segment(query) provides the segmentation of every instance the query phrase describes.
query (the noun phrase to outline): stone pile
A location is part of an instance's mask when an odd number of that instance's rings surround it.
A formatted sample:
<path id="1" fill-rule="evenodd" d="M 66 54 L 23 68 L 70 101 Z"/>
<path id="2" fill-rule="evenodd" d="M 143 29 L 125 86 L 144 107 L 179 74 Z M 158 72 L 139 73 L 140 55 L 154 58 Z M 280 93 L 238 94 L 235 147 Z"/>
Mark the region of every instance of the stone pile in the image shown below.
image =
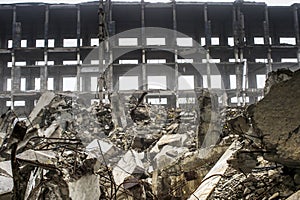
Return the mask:
<path id="1" fill-rule="evenodd" d="M 47 92 L 42 95 L 36 106 L 26 121 L 19 121 L 13 111 L 9 110 L 0 117 L 0 198 L 25 199 L 139 199 L 202 199 L 197 192 L 204 188 L 208 199 L 280 199 L 297 198 L 297 192 L 300 188 L 299 117 L 299 92 L 300 72 L 280 71 L 271 73 L 267 82 L 265 98 L 256 104 L 245 107 L 229 107 L 219 111 L 217 97 L 206 90 L 200 91 L 197 103 L 198 111 L 194 109 L 167 108 L 161 105 L 151 105 L 144 102 L 145 92 L 139 98 L 133 97 L 119 110 L 117 119 L 110 104 L 96 103 L 86 107 L 75 95 Z M 111 105 L 118 105 L 115 101 Z"/>

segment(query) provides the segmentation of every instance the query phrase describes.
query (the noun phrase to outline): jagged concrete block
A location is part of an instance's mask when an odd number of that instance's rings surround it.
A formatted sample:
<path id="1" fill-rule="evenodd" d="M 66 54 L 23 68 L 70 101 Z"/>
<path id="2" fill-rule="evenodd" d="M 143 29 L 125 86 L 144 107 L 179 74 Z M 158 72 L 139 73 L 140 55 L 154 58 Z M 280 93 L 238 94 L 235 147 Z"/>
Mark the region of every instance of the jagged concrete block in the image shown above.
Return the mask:
<path id="1" fill-rule="evenodd" d="M 300 190 L 297 191 L 297 192 L 292 195 L 288 198 L 285 200 L 299 200 L 300 198 Z"/>
<path id="2" fill-rule="evenodd" d="M 271 153 L 265 155 L 265 159 L 278 162 L 286 166 L 296 168 L 300 168 L 300 131 L 299 133 L 300 123 L 299 121 L 300 117 L 300 72 L 298 69 L 291 78 L 271 86 L 269 93 L 249 111 L 254 121 L 254 133 L 258 134 L 257 136 L 261 138 L 262 145 Z"/>
<path id="3" fill-rule="evenodd" d="M 50 103 L 55 97 L 56 96 L 54 92 L 45 92 L 39 99 L 36 105 L 32 111 L 29 116 L 29 121 L 27 122 L 27 126 L 31 125 L 29 124 L 31 123 L 36 124 L 34 123 L 38 123 L 39 120 L 37 119 L 38 115 L 44 107 L 50 104 Z"/>
<path id="4" fill-rule="evenodd" d="M 3 161 L 5 162 L 0 162 L 0 195 L 8 193 L 12 191 L 13 187 L 13 182 L 12 173 L 11 162 L 9 161 Z"/>
<path id="5" fill-rule="evenodd" d="M 8 176 L 12 176 L 12 174 L 11 161 L 2 161 L 4 162 L 0 162 L 0 173 L 10 175 Z"/>
<path id="6" fill-rule="evenodd" d="M 55 165 L 57 162 L 57 154 L 51 151 L 44 150 L 42 151 L 35 151 L 30 149 L 30 150 L 25 151 L 21 153 L 16 156 L 18 159 L 32 162 L 36 162 L 40 164 L 49 165 Z"/>
<path id="7" fill-rule="evenodd" d="M 12 191 L 13 189 L 13 178 L 11 177 L 4 176 L 0 175 L 0 195 L 8 193 Z"/>
<path id="8" fill-rule="evenodd" d="M 118 166 L 115 166 L 113 170 L 113 174 L 116 184 L 119 185 L 123 183 L 126 178 L 132 175 L 140 175 L 144 173 L 145 172 L 145 168 L 143 163 L 142 160 L 144 158 L 144 154 L 143 153 L 139 153 L 133 150 L 129 150 L 120 160 L 117 165 Z"/>
<path id="9" fill-rule="evenodd" d="M 222 176 L 213 176 L 217 174 L 220 175 L 224 174 L 227 169 L 229 165 L 228 165 L 227 161 L 237 150 L 241 148 L 241 144 L 237 141 L 234 141 L 231 145 L 226 151 L 215 165 L 203 179 L 204 180 L 194 193 L 190 196 L 188 200 L 206 200 L 212 192 L 220 180 Z"/>
<path id="10" fill-rule="evenodd" d="M 153 167 L 156 169 L 162 169 L 167 166 L 169 165 L 181 156 L 188 151 L 188 148 L 184 147 L 176 147 L 168 145 L 165 145 L 160 151 L 154 158 L 153 161 Z"/>
<path id="11" fill-rule="evenodd" d="M 122 150 L 115 146 L 115 145 L 105 141 L 101 140 L 95 139 L 86 147 L 86 151 L 88 152 L 88 159 L 91 158 L 97 158 L 97 160 L 103 164 L 105 159 L 105 162 L 108 164 L 114 164 L 118 162 L 120 158 L 123 154 Z"/>
<path id="12" fill-rule="evenodd" d="M 174 146 L 178 147 L 185 146 L 185 142 L 187 141 L 188 137 L 186 134 L 173 134 L 171 135 L 163 135 L 157 143 L 158 147 L 161 148 L 166 145 Z"/>

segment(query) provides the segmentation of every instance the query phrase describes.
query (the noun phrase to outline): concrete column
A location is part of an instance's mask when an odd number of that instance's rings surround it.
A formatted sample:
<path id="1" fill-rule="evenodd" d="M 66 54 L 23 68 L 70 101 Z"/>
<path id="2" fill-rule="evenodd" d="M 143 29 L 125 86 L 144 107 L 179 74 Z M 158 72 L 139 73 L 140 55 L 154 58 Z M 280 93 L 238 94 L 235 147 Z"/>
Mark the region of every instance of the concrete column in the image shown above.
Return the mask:
<path id="1" fill-rule="evenodd" d="M 257 88 L 256 73 L 252 72 L 253 73 L 248 73 L 248 84 L 249 88 Z M 249 100 L 251 104 L 252 103 L 256 102 L 256 96 L 249 96 Z"/>
<path id="2" fill-rule="evenodd" d="M 145 30 L 145 5 L 144 0 L 142 0 L 141 3 L 141 24 L 142 30 L 141 34 L 142 46 L 142 66 L 141 70 L 142 87 L 141 89 L 143 90 L 147 90 L 147 82 L 146 63 L 145 65 L 146 61 L 145 48 L 146 43 Z"/>
<path id="3" fill-rule="evenodd" d="M 41 92 L 43 92 L 47 90 L 48 74 L 48 39 L 48 33 L 49 15 L 49 6 L 47 5 L 45 5 L 45 13 L 44 30 L 44 58 L 45 66 L 40 67 L 40 88 Z"/>
<path id="4" fill-rule="evenodd" d="M 2 60 L 0 60 L 0 91 L 4 91 L 4 84 L 6 81 L 5 77 L 4 76 L 4 69 L 6 66 L 5 62 Z M 1 102 L 0 104 L 1 106 Z"/>
<path id="5" fill-rule="evenodd" d="M 13 29 L 12 31 L 13 37 L 13 41 L 12 58 L 11 79 L 12 77 L 12 103 L 13 101 L 13 94 L 16 92 L 20 91 L 21 74 L 21 70 L 19 66 L 15 66 L 16 59 L 15 56 L 15 48 L 16 48 L 20 47 L 21 37 L 21 24 L 16 22 L 17 17 L 16 6 L 14 6 L 13 11 L 13 26 L 12 24 Z M 12 104 L 13 106 L 13 103 Z"/>
<path id="6" fill-rule="evenodd" d="M 295 34 L 296 40 L 296 44 L 298 48 L 297 57 L 298 62 L 298 66 L 300 69 L 300 33 L 299 28 L 300 30 L 299 26 L 298 11 L 298 9 L 296 5 L 294 5 L 293 10 L 294 8 L 293 12 L 294 10 L 294 24 Z"/>
<path id="7" fill-rule="evenodd" d="M 77 77 L 77 84 L 76 82 L 77 86 L 77 91 L 80 91 L 81 88 L 80 83 L 80 79 L 81 75 L 80 74 L 81 70 L 80 57 L 80 44 L 81 28 L 81 23 L 80 18 L 81 20 L 80 11 L 80 5 L 77 5 L 77 33 L 76 31 L 77 37 L 77 46 L 76 50 L 77 60 L 77 74 L 76 79 Z M 85 82 L 85 79 L 82 78 L 82 82 Z M 83 90 L 83 87 L 82 88 Z"/>
<path id="8" fill-rule="evenodd" d="M 269 45 L 270 44 L 269 40 L 270 36 L 270 33 L 269 28 L 270 30 L 269 23 L 269 17 L 268 8 L 266 4 L 265 9 L 265 21 L 263 22 L 264 28 L 264 43 L 265 45 Z"/>
<path id="9" fill-rule="evenodd" d="M 208 19 L 208 8 L 206 3 L 204 6 L 204 15 L 205 31 L 206 49 L 206 60 L 207 78 L 207 82 L 208 88 L 211 88 L 211 76 L 210 61 L 209 48 L 211 45 L 211 25 L 209 20 Z"/>

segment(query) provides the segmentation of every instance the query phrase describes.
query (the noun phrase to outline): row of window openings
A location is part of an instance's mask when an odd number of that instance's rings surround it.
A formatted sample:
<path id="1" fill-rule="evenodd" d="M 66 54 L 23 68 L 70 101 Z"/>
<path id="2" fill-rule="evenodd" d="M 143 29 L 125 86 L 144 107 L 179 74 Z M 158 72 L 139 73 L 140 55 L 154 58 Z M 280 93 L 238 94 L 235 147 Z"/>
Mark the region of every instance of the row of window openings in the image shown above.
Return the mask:
<path id="1" fill-rule="evenodd" d="M 120 76 L 119 79 L 119 90 L 138 90 L 139 86 L 139 77 L 137 76 Z M 148 89 L 163 89 L 163 90 L 167 89 L 167 80 L 166 76 L 148 76 Z M 190 75 L 182 75 L 184 76 L 179 76 L 178 81 L 178 89 L 181 90 L 190 90 L 194 89 L 194 76 Z M 221 75 L 212 75 L 210 76 L 211 82 L 211 88 L 217 88 L 221 89 L 222 87 L 222 80 Z M 256 80 L 257 88 L 264 88 L 265 85 L 266 75 L 256 75 Z M 230 75 L 230 89 L 236 89 L 237 86 L 236 81 L 236 75 Z M 206 88 L 208 87 L 207 75 L 203 75 L 203 87 Z M 246 87 L 248 88 L 248 82 Z"/>
<path id="2" fill-rule="evenodd" d="M 147 98 L 147 102 L 153 105 L 165 105 L 168 103 L 168 99 L 163 97 L 161 98 Z M 195 104 L 196 100 L 194 97 L 180 97 L 177 99 L 178 103 L 179 104 Z M 25 107 L 26 103 L 25 101 L 14 101 L 14 106 L 17 107 Z M 236 98 L 238 97 L 232 97 L 230 100 L 231 103 L 238 103 L 238 98 L 240 102 L 244 101 L 242 97 Z M 91 99 L 91 104 L 93 104 L 95 102 L 99 102 L 99 99 Z M 11 101 L 6 101 L 6 106 L 9 107 L 11 106 Z M 245 100 L 246 103 L 249 103 L 249 97 L 246 97 Z M 219 96 L 218 101 L 219 99 L 219 103 L 222 103 L 222 100 Z M 263 98 L 262 96 L 259 96 L 258 99 L 259 100 Z M 36 105 L 36 101 L 37 102 L 35 99 L 34 105 Z"/>
<path id="3" fill-rule="evenodd" d="M 161 98 L 147 98 L 147 102 L 154 105 L 165 105 L 168 103 L 168 99 L 163 97 Z M 177 99 L 178 103 L 179 104 L 195 104 L 196 100 L 194 97 L 180 97 Z M 26 103 L 25 101 L 14 101 L 14 106 L 17 107 L 25 107 Z M 238 98 L 236 97 L 232 97 L 230 100 L 231 103 L 238 103 Z M 93 104 L 95 102 L 99 102 L 99 99 L 91 99 L 91 104 Z M 9 107 L 11 106 L 11 101 L 6 101 L 6 106 Z M 246 97 L 245 100 L 246 103 L 249 103 L 249 97 Z M 244 98 L 240 97 L 239 97 L 239 101 L 242 102 Z M 219 96 L 219 103 L 222 103 L 222 100 Z M 259 95 L 258 100 L 262 99 L 262 96 L 260 96 Z M 36 104 L 36 99 L 35 102 L 34 104 Z"/>
<path id="4" fill-rule="evenodd" d="M 48 90 L 54 90 L 54 78 L 48 78 L 47 87 Z M 26 78 L 21 78 L 20 89 L 22 91 L 26 91 Z M 6 90 L 9 91 L 11 91 L 12 87 L 12 80 L 11 78 L 7 78 L 6 86 Z M 35 86 L 34 90 L 40 90 L 40 78 L 35 78 Z"/>
<path id="5" fill-rule="evenodd" d="M 139 76 L 119 76 L 119 90 L 138 90 L 139 84 Z M 167 89 L 167 76 L 148 76 L 147 83 L 148 85 L 148 89 Z M 178 77 L 178 90 L 190 90 L 194 89 L 194 75 L 183 75 Z M 76 77 L 63 77 L 63 91 L 76 91 L 77 81 Z M 222 88 L 222 82 L 221 75 L 211 75 L 211 88 Z M 264 88 L 266 77 L 265 75 L 256 75 L 257 88 Z M 96 91 L 97 85 L 97 77 L 91 77 L 90 88 L 91 86 L 91 91 Z M 230 89 L 236 89 L 236 75 L 230 75 Z M 54 78 L 48 78 L 48 82 L 47 89 L 52 91 L 54 88 Z M 26 78 L 21 78 L 21 82 L 20 89 L 22 91 L 26 91 Z M 40 90 L 40 78 L 35 78 L 35 83 L 34 90 Z M 11 78 L 7 78 L 7 91 L 11 91 L 12 83 Z M 208 88 L 207 75 L 203 75 L 203 87 Z M 80 79 L 80 85 L 82 85 L 82 79 Z"/>
<path id="6" fill-rule="evenodd" d="M 138 38 L 119 38 L 119 46 L 138 46 Z M 177 46 L 188 47 L 194 46 L 193 45 L 193 39 L 190 37 L 184 37 L 182 38 L 176 38 L 176 40 Z M 166 45 L 166 38 L 146 38 L 146 45 L 153 45 L 162 46 Z M 281 44 L 285 44 L 296 45 L 296 39 L 293 37 L 280 37 L 279 39 L 279 43 Z M 211 37 L 211 45 L 220 45 L 220 41 L 219 37 Z M 254 44 L 264 44 L 264 38 L 262 37 L 254 37 Z M 227 44 L 230 46 L 234 46 L 234 38 L 232 37 L 228 37 L 227 40 Z M 206 40 L 203 36 L 200 39 L 200 45 L 205 46 L 206 44 Z M 272 40 L 273 39 L 269 38 L 269 43 L 272 44 Z M 244 38 L 244 42 L 246 42 L 246 38 Z"/>
<path id="7" fill-rule="evenodd" d="M 163 64 L 167 63 L 166 59 L 147 59 L 147 63 L 150 64 Z M 131 59 L 133 60 L 119 60 L 119 64 L 137 64 L 140 62 L 136 59 Z M 281 58 L 281 62 L 284 63 L 297 63 L 299 59 L 295 58 Z M 63 61 L 63 65 L 77 65 L 77 60 L 66 60 L 68 61 Z M 193 59 L 177 59 L 177 63 L 193 63 Z M 268 59 L 260 58 L 255 60 L 256 63 L 268 63 Z M 17 61 L 19 62 L 15 62 L 15 66 L 26 66 L 26 61 Z M 37 66 L 43 66 L 45 65 L 45 61 L 36 61 L 35 64 Z M 222 61 L 219 59 L 209 59 L 210 64 L 211 63 L 219 63 Z M 91 60 L 90 64 L 94 65 L 98 65 L 100 61 L 96 60 Z M 52 66 L 54 65 L 54 61 L 48 61 L 47 64 L 48 66 Z M 7 62 L 7 67 L 12 67 L 12 62 Z M 236 60 L 234 59 L 230 59 L 227 61 L 232 62 L 236 62 Z M 207 59 L 202 59 L 202 63 L 207 63 Z M 82 61 L 80 60 L 79 64 L 82 64 Z M 273 62 L 273 58 L 269 61 Z M 103 64 L 105 64 L 105 60 L 104 59 Z M 248 59 L 244 59 L 245 62 Z"/>
<path id="8" fill-rule="evenodd" d="M 119 38 L 118 41 L 118 45 L 121 46 L 138 46 L 138 38 Z M 183 37 L 181 38 L 176 38 L 176 40 L 177 46 L 188 47 L 194 46 L 193 45 L 193 39 L 190 37 Z M 146 38 L 146 45 L 150 45 L 148 46 L 155 45 L 162 46 L 166 45 L 166 38 L 160 38 L 156 37 L 158 38 Z M 280 37 L 279 39 L 279 43 L 281 44 L 285 44 L 296 45 L 296 39 L 293 37 Z M 77 47 L 77 39 L 63 39 L 63 47 Z M 36 42 L 35 46 L 38 47 L 45 47 L 45 40 L 43 39 L 37 39 Z M 90 46 L 99 46 L 99 39 L 97 38 L 91 38 L 90 41 Z M 264 38 L 262 37 L 254 37 L 254 44 L 264 44 Z M 211 44 L 214 45 L 219 45 L 220 43 L 219 37 L 212 37 L 211 40 Z M 234 46 L 234 38 L 232 37 L 228 37 L 227 42 L 228 46 Z M 53 39 L 48 39 L 48 47 L 54 47 L 55 45 L 55 40 Z M 27 47 L 27 40 L 21 40 L 21 47 Z M 202 46 L 206 45 L 206 41 L 204 37 L 201 37 L 200 42 Z M 8 48 L 12 48 L 13 44 L 13 40 L 8 40 Z M 80 44 L 78 45 L 82 46 L 82 39 L 80 39 Z M 269 38 L 269 43 L 272 44 L 271 38 Z M 244 37 L 244 41 L 246 42 L 246 40 Z"/>
<path id="9" fill-rule="evenodd" d="M 63 61 L 63 65 L 77 65 L 78 60 L 65 60 L 67 61 Z M 17 61 L 16 63 L 15 61 L 15 66 L 26 66 L 26 61 Z M 44 66 L 46 62 L 44 61 L 35 61 L 35 65 L 38 66 Z M 92 65 L 97 65 L 99 64 L 99 60 L 91 60 L 90 63 Z M 54 61 L 48 61 L 47 64 L 48 66 L 52 66 L 54 65 Z M 7 62 L 7 67 L 12 67 L 12 62 Z M 82 64 L 83 63 L 81 59 L 79 62 L 79 64 Z M 104 59 L 103 64 L 105 64 L 105 60 Z"/>
<path id="10" fill-rule="evenodd" d="M 163 64 L 167 63 L 166 59 L 147 59 L 147 63 L 152 64 Z M 119 64 L 137 64 L 140 62 L 136 59 L 131 59 L 127 60 L 119 60 Z M 299 59 L 295 58 L 281 58 L 281 62 L 288 62 L 297 63 Z M 195 61 L 192 59 L 189 58 L 185 59 L 177 59 L 177 63 L 192 63 Z M 254 60 L 257 63 L 268 63 L 268 59 L 266 58 L 259 58 Z M 220 63 L 221 61 L 221 59 L 209 59 L 209 62 L 212 63 Z M 227 61 L 233 63 L 237 61 L 234 59 L 232 58 Z M 202 63 L 207 63 L 207 59 L 202 59 Z M 247 61 L 247 59 L 243 59 L 243 61 Z M 270 62 L 273 62 L 273 59 L 271 59 Z M 236 60 L 239 62 L 240 62 L 240 59 Z"/>
<path id="11" fill-rule="evenodd" d="M 167 60 L 165 59 L 147 59 L 146 63 L 147 62 L 149 64 L 163 64 L 167 63 Z M 119 64 L 137 64 L 140 62 L 136 59 L 131 59 L 127 60 L 119 60 Z M 177 59 L 177 63 L 193 63 L 194 61 L 194 60 L 190 58 L 185 58 L 187 59 Z M 281 62 L 290 62 L 294 63 L 298 62 L 298 59 L 296 58 L 281 58 Z M 257 63 L 268 63 L 268 59 L 266 58 L 258 58 L 254 60 Z M 209 62 L 212 63 L 220 63 L 221 61 L 221 59 L 209 59 Z M 237 59 L 230 58 L 232 59 L 228 59 L 228 62 L 232 62 L 234 63 Z M 202 63 L 207 63 L 207 59 L 202 59 Z M 243 61 L 247 61 L 247 59 L 243 59 Z M 270 62 L 273 62 L 273 59 L 271 59 Z M 240 61 L 240 59 L 239 59 L 236 61 L 241 62 Z"/>

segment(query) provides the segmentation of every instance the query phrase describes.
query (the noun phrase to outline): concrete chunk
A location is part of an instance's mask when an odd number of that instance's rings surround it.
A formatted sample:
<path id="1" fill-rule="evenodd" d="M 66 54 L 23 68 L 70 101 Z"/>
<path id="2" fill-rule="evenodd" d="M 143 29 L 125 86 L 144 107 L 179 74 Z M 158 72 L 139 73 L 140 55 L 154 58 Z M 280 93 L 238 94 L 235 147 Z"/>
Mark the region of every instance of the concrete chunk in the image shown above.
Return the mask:
<path id="1" fill-rule="evenodd" d="M 29 126 L 31 121 L 33 123 L 35 123 L 36 118 L 42 109 L 50 103 L 55 97 L 55 93 L 51 92 L 45 92 L 39 99 L 36 105 L 32 111 L 29 116 L 29 120 L 30 122 L 27 122 L 27 126 Z"/>
<path id="2" fill-rule="evenodd" d="M 87 175 L 80 178 L 80 179 L 74 182 L 70 182 L 68 183 L 69 193 L 69 197 L 73 200 L 99 200 L 101 194 L 100 189 L 99 177 L 95 175 Z"/>
<path id="3" fill-rule="evenodd" d="M 4 162 L 0 162 L 0 171 L 1 169 L 0 173 L 10 175 L 8 176 L 12 176 L 12 172 L 11 163 L 10 161 L 2 161 Z"/>
<path id="4" fill-rule="evenodd" d="M 113 174 L 116 184 L 119 185 L 123 183 L 126 178 L 132 175 L 137 175 L 142 174 L 145 172 L 145 168 L 142 161 L 144 154 L 142 153 L 137 153 L 136 151 L 132 150 L 130 150 L 121 158 L 117 165 L 118 166 L 115 166 L 113 170 Z"/>
<path id="5" fill-rule="evenodd" d="M 163 135 L 157 143 L 158 147 L 161 148 L 165 145 L 175 146 L 178 147 L 185 146 L 185 143 L 187 139 L 187 135 L 183 134 L 174 134 L 172 135 Z"/>
<path id="6" fill-rule="evenodd" d="M 154 158 L 153 161 L 154 161 L 153 166 L 155 168 L 161 169 L 171 164 L 178 158 L 188 151 L 188 148 L 184 147 L 176 147 L 168 145 L 165 145 L 161 150 Z"/>
<path id="7" fill-rule="evenodd" d="M 269 90 L 268 94 L 249 111 L 251 114 L 254 121 L 254 132 L 259 133 L 258 137 L 262 138 L 262 144 L 266 149 L 267 151 L 272 153 L 264 155 L 266 160 L 277 162 L 292 168 L 299 168 L 300 164 L 300 133 L 299 129 L 300 125 L 299 118 L 300 120 L 300 103 L 299 105 L 300 97 L 300 70 L 297 70 L 290 79 L 274 84 Z"/>
<path id="8" fill-rule="evenodd" d="M 26 151 L 21 153 L 16 156 L 19 159 L 27 161 L 36 162 L 47 165 L 55 165 L 57 161 L 57 157 L 55 153 L 51 151 L 40 151 L 28 150 Z"/>
<path id="9" fill-rule="evenodd" d="M 106 164 L 114 164 L 118 162 L 120 158 L 123 154 L 122 150 L 115 146 L 115 145 L 105 141 L 101 140 L 95 139 L 86 147 L 86 151 L 88 152 L 88 158 L 97 158 L 98 161 L 102 163 L 104 162 L 103 158 L 104 155 L 105 162 L 110 162 Z M 101 151 L 100 149 L 101 147 Z M 102 150 L 102 154 L 101 153 Z"/>
<path id="10" fill-rule="evenodd" d="M 189 200 L 206 200 L 214 189 L 218 183 L 220 181 L 221 177 L 220 175 L 224 174 L 228 167 L 228 165 L 227 161 L 237 150 L 241 148 L 240 142 L 236 141 L 231 144 L 231 145 L 215 165 L 203 179 L 204 180 L 194 193 L 190 196 Z M 217 173 L 217 176 L 213 176 L 216 175 Z"/>
<path id="11" fill-rule="evenodd" d="M 13 179 L 12 177 L 0 176 L 0 195 L 8 193 L 12 191 L 13 189 Z"/>
<path id="12" fill-rule="evenodd" d="M 287 200 L 299 200 L 300 198 L 300 190 L 298 190 L 298 191 L 286 199 Z"/>

